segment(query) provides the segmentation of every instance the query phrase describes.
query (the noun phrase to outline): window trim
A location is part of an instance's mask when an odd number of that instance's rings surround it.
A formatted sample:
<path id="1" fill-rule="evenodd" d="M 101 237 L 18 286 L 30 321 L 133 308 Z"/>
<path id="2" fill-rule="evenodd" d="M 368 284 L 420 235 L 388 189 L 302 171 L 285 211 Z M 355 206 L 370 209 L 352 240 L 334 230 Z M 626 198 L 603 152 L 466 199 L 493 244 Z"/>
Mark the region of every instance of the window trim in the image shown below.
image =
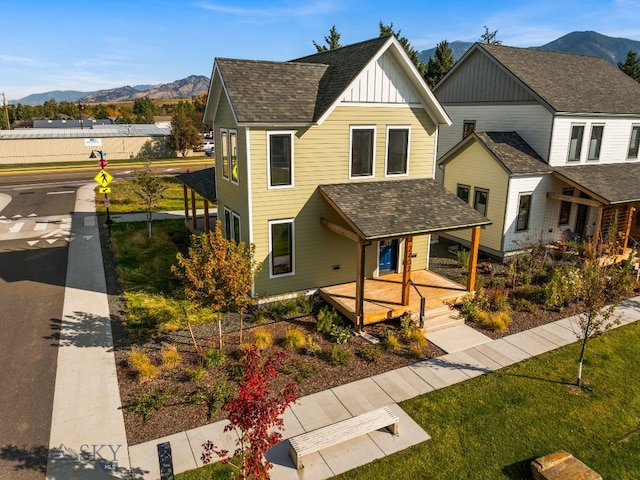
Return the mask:
<path id="1" fill-rule="evenodd" d="M 238 170 L 236 170 L 235 179 L 234 178 L 233 169 L 238 167 L 238 136 L 237 129 L 228 129 L 229 153 L 229 177 L 232 184 L 239 185 L 239 181 Z M 235 140 L 235 162 L 234 157 L 232 150 L 232 135 Z"/>
<path id="2" fill-rule="evenodd" d="M 349 179 L 353 180 L 360 179 L 367 179 L 375 177 L 375 168 L 376 146 L 376 137 L 377 129 L 376 125 L 350 125 L 349 152 Z M 371 164 L 371 174 L 365 175 L 353 175 L 353 132 L 357 130 L 363 130 L 372 131 L 372 141 Z"/>
<path id="3" fill-rule="evenodd" d="M 528 231 L 529 230 L 531 215 L 533 195 L 533 192 L 521 192 L 518 196 L 518 205 L 516 217 L 515 228 L 515 232 L 519 233 Z M 526 212 L 526 220 L 524 228 L 520 228 L 519 226 L 521 215 L 521 202 L 524 197 L 529 197 L 529 203 L 528 208 Z"/>
<path id="4" fill-rule="evenodd" d="M 239 214 L 234 211 L 232 211 L 232 238 L 236 243 L 240 243 L 241 241 L 241 218 Z M 237 221 L 237 227 L 238 227 L 236 232 L 236 219 Z"/>
<path id="5" fill-rule="evenodd" d="M 488 212 L 489 201 L 488 199 L 490 190 L 489 189 L 476 187 L 475 189 L 474 187 L 473 207 L 474 209 L 483 215 L 488 218 L 487 216 Z M 480 212 L 477 207 L 477 196 L 476 198 L 477 193 L 485 193 L 486 197 L 485 212 Z"/>
<path id="6" fill-rule="evenodd" d="M 295 275 L 295 223 L 293 218 L 286 218 L 288 219 L 272 220 L 268 221 L 268 238 L 269 242 L 268 246 L 269 250 L 269 278 L 280 278 Z M 273 262 L 273 231 L 272 226 L 279 224 L 290 224 L 290 237 L 291 241 L 290 248 L 290 255 L 291 271 L 289 272 L 275 274 L 273 270 L 274 267 Z"/>
<path id="7" fill-rule="evenodd" d="M 232 230 L 233 226 L 232 217 L 232 210 L 225 206 L 223 209 L 224 213 L 224 235 L 225 239 L 230 240 L 233 236 Z"/>
<path id="8" fill-rule="evenodd" d="M 385 177 L 400 177 L 409 175 L 410 144 L 411 140 L 411 125 L 388 125 L 386 132 L 385 166 Z M 405 157 L 405 168 L 403 173 L 389 173 L 389 162 L 390 132 L 392 131 L 406 131 L 406 141 L 407 139 Z"/>
<path id="9" fill-rule="evenodd" d="M 585 124 L 571 124 L 571 125 L 567 155 L 567 162 L 573 163 L 581 161 L 582 153 L 582 147 L 584 142 L 584 138 Z M 575 128 L 581 128 L 582 131 L 580 137 L 579 141 L 577 144 L 577 158 L 571 158 L 571 146 L 573 138 L 573 132 Z"/>
<path id="10" fill-rule="evenodd" d="M 220 142 L 221 146 L 220 151 L 220 156 L 222 164 L 221 172 L 224 179 L 229 180 L 229 159 L 228 155 L 229 149 L 229 137 L 227 128 L 220 128 Z M 226 174 L 225 171 L 225 153 L 227 154 L 226 169 Z"/>
<path id="11" fill-rule="evenodd" d="M 600 160 L 600 156 L 602 151 L 602 147 L 604 136 L 604 129 L 605 125 L 598 123 L 591 125 L 591 130 L 589 140 L 589 144 L 587 154 L 587 160 L 591 162 L 595 162 Z M 597 145 L 596 143 L 597 149 L 597 153 L 595 157 L 591 157 L 591 149 L 592 143 L 594 139 L 593 135 L 596 128 L 601 128 Z"/>
<path id="12" fill-rule="evenodd" d="M 464 120 L 463 123 L 463 128 L 462 137 L 463 139 L 472 134 L 476 129 L 476 120 Z M 467 131 L 467 125 L 471 125 L 472 126 L 472 130 L 468 133 L 466 133 Z"/>
<path id="13" fill-rule="evenodd" d="M 295 131 L 267 131 L 267 189 L 275 189 L 294 188 L 294 139 Z M 271 172 L 272 168 L 271 163 L 271 136 L 289 136 L 290 140 L 290 157 L 289 161 L 290 175 L 290 183 L 286 184 L 272 185 L 272 177 Z"/>
<path id="14" fill-rule="evenodd" d="M 640 155 L 640 124 L 632 124 L 631 129 L 628 145 L 627 155 L 627 159 L 632 160 L 636 160 L 640 158 L 639 153 Z M 631 148 L 633 137 L 633 133 L 635 129 L 637 131 L 636 140 L 635 156 L 631 156 Z"/>
<path id="15" fill-rule="evenodd" d="M 456 196 L 462 200 L 467 204 L 469 204 L 471 197 L 471 187 L 470 185 L 462 184 L 457 184 L 456 189 Z M 466 200 L 462 197 L 459 194 L 461 189 L 466 189 L 466 196 L 467 196 Z"/>

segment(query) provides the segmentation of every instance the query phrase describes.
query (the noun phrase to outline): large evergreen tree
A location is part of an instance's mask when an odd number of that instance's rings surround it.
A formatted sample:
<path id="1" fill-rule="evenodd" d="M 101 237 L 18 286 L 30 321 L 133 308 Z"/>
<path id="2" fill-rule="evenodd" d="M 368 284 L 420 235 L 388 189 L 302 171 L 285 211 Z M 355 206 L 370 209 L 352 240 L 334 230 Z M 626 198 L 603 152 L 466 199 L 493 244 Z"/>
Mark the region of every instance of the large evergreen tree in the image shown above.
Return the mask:
<path id="1" fill-rule="evenodd" d="M 425 76 L 427 67 L 426 63 L 420 60 L 418 51 L 412 47 L 408 39 L 401 36 L 401 29 L 396 32 L 393 29 L 393 22 L 388 25 L 384 25 L 381 21 L 379 24 L 380 32 L 380 36 L 383 37 L 393 35 L 396 37 L 405 50 L 411 60 L 416 66 L 423 77 Z"/>
<path id="2" fill-rule="evenodd" d="M 481 36 L 479 41 L 482 43 L 498 45 L 502 45 L 502 41 L 497 39 L 497 34 L 498 30 L 497 30 L 490 32 L 487 26 L 484 26 L 485 31 Z"/>
<path id="3" fill-rule="evenodd" d="M 330 30 L 329 35 L 324 37 L 326 45 L 321 45 L 313 41 L 313 44 L 318 52 L 322 52 L 335 49 L 342 47 L 339 41 L 340 39 L 340 33 L 337 32 L 335 25 L 333 25 Z"/>
<path id="4" fill-rule="evenodd" d="M 624 63 L 618 61 L 618 68 L 632 78 L 638 82 L 640 82 L 640 59 L 637 58 L 637 53 L 629 49 L 626 59 Z"/>
<path id="5" fill-rule="evenodd" d="M 430 87 L 434 87 L 451 69 L 455 62 L 453 53 L 447 40 L 444 40 L 438 44 L 432 57 L 427 63 L 427 66 L 425 78 Z"/>

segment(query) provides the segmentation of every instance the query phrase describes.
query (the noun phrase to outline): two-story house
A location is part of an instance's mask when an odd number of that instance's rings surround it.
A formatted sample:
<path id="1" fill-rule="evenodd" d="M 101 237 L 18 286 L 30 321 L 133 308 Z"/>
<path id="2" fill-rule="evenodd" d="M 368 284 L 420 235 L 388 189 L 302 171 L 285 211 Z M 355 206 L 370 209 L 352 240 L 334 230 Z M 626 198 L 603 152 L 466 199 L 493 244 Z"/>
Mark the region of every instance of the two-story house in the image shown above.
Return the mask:
<path id="1" fill-rule="evenodd" d="M 295 292 L 319 292 L 358 326 L 399 315 L 408 310 L 416 289 L 410 287 L 411 279 L 429 267 L 429 234 L 460 229 L 478 229 L 489 221 L 434 181 L 436 145 L 439 128 L 451 121 L 395 37 L 378 38 L 290 61 L 278 62 L 215 58 L 204 120 L 215 127 L 215 170 L 218 211 L 227 237 L 255 245 L 256 260 L 263 265 L 254 282 L 253 295 L 258 298 L 276 298 Z M 376 287 L 365 283 L 389 273 L 400 276 L 383 284 L 396 296 L 385 303 Z M 346 286 L 339 294 L 324 288 Z"/>
<path id="2" fill-rule="evenodd" d="M 630 236 L 639 239 L 640 221 L 637 211 L 640 200 L 640 164 L 638 154 L 640 143 L 640 85 L 604 59 L 598 57 L 476 43 L 432 91 L 452 118 L 452 125 L 441 129 L 438 145 L 438 178 L 444 186 L 484 214 L 493 222 L 482 234 L 481 249 L 497 257 L 505 257 L 533 243 L 544 243 L 573 238 L 600 238 L 613 228 L 619 230 L 625 247 Z M 464 233 L 448 235 L 463 245 L 471 239 Z"/>

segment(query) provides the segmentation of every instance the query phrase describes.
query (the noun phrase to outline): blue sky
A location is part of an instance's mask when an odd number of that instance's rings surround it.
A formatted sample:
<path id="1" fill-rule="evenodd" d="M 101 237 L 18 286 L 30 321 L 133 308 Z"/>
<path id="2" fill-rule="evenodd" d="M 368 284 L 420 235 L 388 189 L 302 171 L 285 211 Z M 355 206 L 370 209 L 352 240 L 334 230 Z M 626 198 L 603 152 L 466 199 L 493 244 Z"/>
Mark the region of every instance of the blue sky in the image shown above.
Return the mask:
<path id="1" fill-rule="evenodd" d="M 332 25 L 337 27 L 343 45 L 379 36 L 379 22 L 393 23 L 418 51 L 433 47 L 442 40 L 477 41 L 487 25 L 491 31 L 498 30 L 498 37 L 506 45 L 526 47 L 542 45 L 573 31 L 592 30 L 610 36 L 640 40 L 640 0 L 541 0 L 529 2 L 498 0 L 473 1 L 465 0 L 397 0 L 393 2 L 378 0 L 259 0 L 234 2 L 214 0 L 111 0 L 107 2 L 68 0 L 63 1 L 33 0 L 29 1 L 3 1 L 0 43 L 0 92 L 4 92 L 9 100 L 18 99 L 30 94 L 59 90 L 93 91 L 129 85 L 167 83 L 195 74 L 210 76 L 214 57 L 275 60 L 288 60 L 316 52 L 312 40 L 322 44 Z"/>

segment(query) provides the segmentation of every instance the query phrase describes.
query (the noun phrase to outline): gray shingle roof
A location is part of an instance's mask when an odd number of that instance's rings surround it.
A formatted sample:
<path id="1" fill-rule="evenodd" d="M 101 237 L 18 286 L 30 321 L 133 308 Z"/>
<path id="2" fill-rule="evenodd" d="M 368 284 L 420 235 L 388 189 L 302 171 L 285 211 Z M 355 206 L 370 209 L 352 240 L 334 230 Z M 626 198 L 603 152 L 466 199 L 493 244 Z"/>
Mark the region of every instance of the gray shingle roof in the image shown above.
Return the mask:
<path id="1" fill-rule="evenodd" d="M 287 62 L 276 62 L 217 58 L 216 63 L 222 75 L 231 102 L 239 123 L 311 123 L 314 119 L 320 81 L 328 67 L 321 65 Z"/>
<path id="2" fill-rule="evenodd" d="M 519 48 L 478 43 L 477 46 L 485 51 L 528 86 L 557 112 L 585 113 L 640 114 L 640 84 L 632 79 L 603 58 L 590 56 L 526 48 Z"/>
<path id="3" fill-rule="evenodd" d="M 551 173 L 552 169 L 537 153 L 534 149 L 515 132 L 473 132 L 477 139 L 485 145 L 502 164 L 509 173 L 513 175 Z"/>
<path id="4" fill-rule="evenodd" d="M 554 170 L 561 178 L 565 178 L 581 186 L 611 204 L 624 203 L 635 201 L 640 201 L 640 162 L 628 163 L 581 165 L 554 168 Z"/>
<path id="5" fill-rule="evenodd" d="M 406 235 L 415 235 L 467 228 L 489 224 L 490 221 L 462 200 L 445 189 L 432 179 L 413 179 L 389 181 L 346 183 L 319 186 L 320 191 L 338 211 L 351 225 L 362 238 L 370 240 Z"/>
<path id="6" fill-rule="evenodd" d="M 175 176 L 176 179 L 190 188 L 202 197 L 212 202 L 217 201 L 217 196 L 215 180 L 215 169 L 214 167 L 191 172 L 179 174 Z"/>

